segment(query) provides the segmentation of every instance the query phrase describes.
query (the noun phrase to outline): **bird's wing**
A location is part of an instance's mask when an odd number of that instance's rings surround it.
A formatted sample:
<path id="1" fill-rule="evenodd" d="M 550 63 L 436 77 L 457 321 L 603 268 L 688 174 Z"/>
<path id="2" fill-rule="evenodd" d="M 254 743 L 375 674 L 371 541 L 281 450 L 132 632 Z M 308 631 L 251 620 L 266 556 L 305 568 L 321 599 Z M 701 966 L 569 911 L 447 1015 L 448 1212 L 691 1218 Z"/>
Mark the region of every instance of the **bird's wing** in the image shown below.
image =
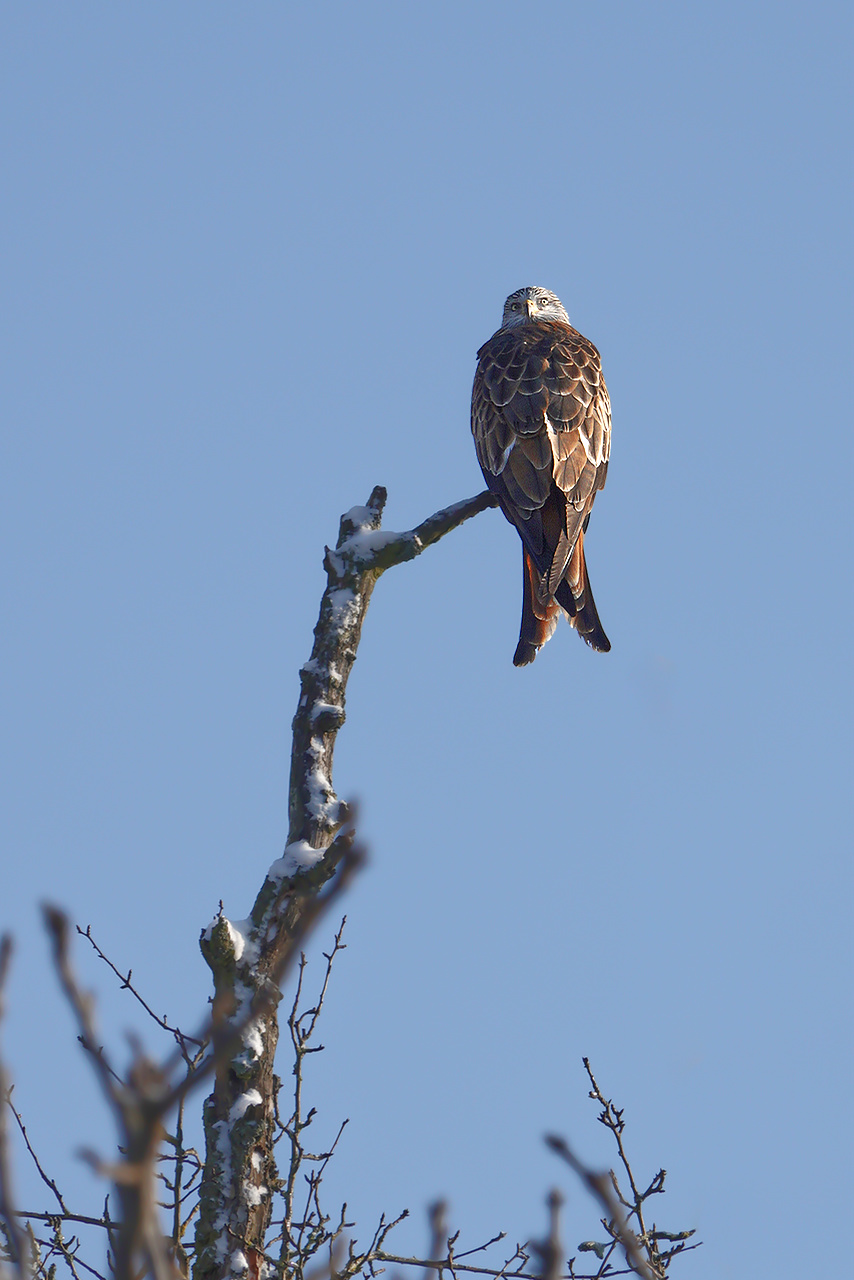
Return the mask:
<path id="1" fill-rule="evenodd" d="M 497 494 L 506 516 L 515 524 L 541 578 L 536 592 L 543 603 L 553 598 L 569 564 L 578 535 L 588 517 L 596 492 L 605 484 L 610 446 L 610 404 L 597 349 L 572 327 L 555 321 L 499 331 L 479 352 L 472 399 L 472 428 L 478 458 L 489 488 Z"/>

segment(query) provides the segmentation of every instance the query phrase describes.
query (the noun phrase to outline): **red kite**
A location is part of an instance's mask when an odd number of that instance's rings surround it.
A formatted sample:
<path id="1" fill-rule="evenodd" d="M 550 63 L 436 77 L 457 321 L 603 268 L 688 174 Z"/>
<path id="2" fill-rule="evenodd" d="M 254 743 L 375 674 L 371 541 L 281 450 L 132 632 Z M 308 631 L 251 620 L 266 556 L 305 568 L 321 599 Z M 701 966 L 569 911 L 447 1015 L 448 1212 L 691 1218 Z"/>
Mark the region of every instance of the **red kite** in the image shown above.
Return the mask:
<path id="1" fill-rule="evenodd" d="M 584 540 L 595 495 L 605 484 L 610 448 L 610 404 L 597 348 L 570 325 L 567 313 L 556 294 L 533 285 L 511 294 L 505 303 L 501 327 L 479 351 L 473 388 L 471 420 L 477 455 L 489 489 L 496 495 L 504 515 L 517 529 L 523 542 L 523 602 L 520 638 L 513 660 L 516 666 L 528 665 L 553 633 L 561 610 L 590 647 L 607 653 L 611 647 L 598 616 L 587 575 Z"/>

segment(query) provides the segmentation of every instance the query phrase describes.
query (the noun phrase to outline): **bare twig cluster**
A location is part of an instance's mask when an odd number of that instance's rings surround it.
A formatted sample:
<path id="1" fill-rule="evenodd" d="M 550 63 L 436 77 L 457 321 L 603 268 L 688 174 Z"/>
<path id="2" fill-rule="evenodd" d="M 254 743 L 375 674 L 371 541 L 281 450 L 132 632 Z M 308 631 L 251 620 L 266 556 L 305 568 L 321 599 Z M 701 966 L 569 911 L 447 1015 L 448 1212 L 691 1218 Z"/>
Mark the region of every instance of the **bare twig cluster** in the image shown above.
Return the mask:
<path id="1" fill-rule="evenodd" d="M 127 1237 L 126 1224 L 135 1212 L 139 1222 L 131 1239 L 144 1239 L 143 1220 L 147 1216 L 147 1228 L 156 1238 L 162 1274 L 187 1273 L 187 1256 L 182 1243 L 198 1207 L 198 1190 L 202 1163 L 197 1152 L 184 1143 L 185 1090 L 181 1090 L 173 1108 L 174 1089 L 145 1106 L 152 1083 L 166 1078 L 166 1071 L 152 1066 L 136 1046 L 130 1071 L 123 1080 L 97 1041 L 92 998 L 81 989 L 71 966 L 67 920 L 61 913 L 48 909 L 45 920 L 54 938 L 56 963 L 81 1031 L 78 1039 L 92 1061 L 114 1107 L 124 1116 L 120 1130 L 125 1135 L 142 1117 L 141 1130 L 149 1130 L 149 1142 L 140 1133 L 132 1146 L 119 1145 L 120 1162 L 105 1163 L 91 1153 L 83 1153 L 90 1164 L 127 1190 L 117 1218 L 112 1215 L 109 1193 L 100 1216 L 75 1211 L 37 1154 L 9 1087 L 2 1119 L 12 1116 L 31 1162 L 50 1195 L 50 1206 L 39 1210 L 15 1210 L 15 1217 L 24 1223 L 30 1245 L 28 1271 L 47 1280 L 61 1264 L 78 1280 L 86 1273 L 102 1278 L 115 1273 Z M 133 983 L 131 971 L 123 975 L 98 945 L 90 928 L 77 928 L 77 933 L 87 939 L 98 956 L 121 981 L 122 987 L 140 1004 L 158 1027 L 174 1037 L 185 1074 L 184 1085 L 192 1084 L 204 1058 L 207 1042 L 201 1038 L 186 1035 L 152 1010 Z M 84 1258 L 80 1229 L 100 1228 L 104 1235 L 106 1264 L 100 1269 Z M 128 1157 L 141 1146 L 148 1154 L 135 1166 Z M 174 1110 L 173 1132 L 164 1124 L 166 1110 Z M 134 1185 L 144 1189 L 138 1201 L 131 1199 Z M 163 1233 L 163 1211 L 167 1214 L 170 1232 Z M 131 1214 L 124 1218 L 130 1200 Z"/>
<path id="2" fill-rule="evenodd" d="M 84 1272 L 104 1280 L 111 1275 L 126 1280 L 145 1273 L 159 1280 L 178 1280 L 188 1274 L 195 1250 L 185 1237 L 201 1206 L 203 1162 L 196 1150 L 185 1143 L 184 1118 L 187 1096 L 217 1069 L 219 1053 L 233 1053 L 247 1025 L 265 1009 L 261 999 L 250 1005 L 223 1035 L 217 1009 L 198 1033 L 192 1037 L 156 1014 L 133 985 L 131 972 L 124 976 L 95 941 L 90 928 L 78 930 L 157 1025 L 174 1039 L 177 1048 L 160 1063 L 152 1062 L 136 1044 L 130 1066 L 123 1077 L 113 1066 L 96 1033 L 93 998 L 80 987 L 71 962 L 68 921 L 60 911 L 45 908 L 45 922 L 53 942 L 55 967 L 78 1024 L 78 1039 L 92 1064 L 119 1128 L 118 1158 L 108 1162 L 90 1151 L 82 1152 L 84 1159 L 114 1185 L 99 1217 L 74 1211 L 36 1153 L 0 1067 L 0 1196 L 0 1264 L 12 1265 L 21 1280 L 32 1274 L 52 1280 L 57 1263 L 62 1263 L 76 1280 L 83 1280 Z M 43 1210 L 18 1210 L 12 1194 L 6 1134 L 8 1116 L 14 1119 L 28 1154 L 55 1204 Z M 102 1270 L 82 1258 L 78 1228 L 100 1228 L 106 1237 L 106 1265 Z M 0 978 L 4 977 L 12 944 L 0 946 Z M 305 926 L 317 916 L 307 912 L 299 936 L 305 938 Z"/>
<path id="3" fill-rule="evenodd" d="M 608 1238 L 605 1242 L 586 1241 L 579 1246 L 579 1252 L 593 1252 L 600 1260 L 600 1268 L 595 1274 L 595 1280 L 615 1274 L 610 1261 L 619 1246 L 624 1253 L 632 1271 L 648 1280 L 663 1280 L 674 1257 L 680 1253 L 699 1246 L 686 1243 L 695 1234 L 694 1230 L 671 1232 L 658 1228 L 654 1222 L 647 1227 L 645 1206 L 652 1197 L 663 1194 L 666 1172 L 662 1167 L 642 1191 L 638 1186 L 623 1143 L 624 1111 L 603 1096 L 586 1056 L 583 1061 L 591 1087 L 589 1096 L 602 1106 L 598 1120 L 611 1132 L 615 1141 L 623 1174 L 628 1183 L 629 1193 L 624 1195 L 617 1173 L 612 1169 L 606 1174 L 594 1172 L 584 1166 L 563 1138 L 553 1135 L 547 1137 L 546 1142 L 576 1173 L 605 1211 L 601 1222 Z M 662 1243 L 673 1246 L 662 1249 Z M 570 1275 L 575 1275 L 570 1263 Z"/>
<path id="4" fill-rule="evenodd" d="M 318 995 L 305 1001 L 306 958 L 300 955 L 294 996 L 287 1021 L 292 1059 L 292 1088 L 287 1109 L 282 1110 L 283 1086 L 277 1077 L 274 1082 L 275 1145 L 284 1151 L 285 1176 L 271 1188 L 272 1221 L 258 1257 L 259 1275 L 306 1280 L 373 1278 L 389 1265 L 456 1276 L 486 1277 L 490 1280 L 602 1280 L 606 1277 L 633 1274 L 652 1280 L 664 1277 L 674 1256 L 686 1249 L 693 1232 L 669 1232 L 647 1224 L 643 1207 L 652 1196 L 663 1194 L 665 1173 L 661 1169 L 644 1189 L 637 1183 L 624 1144 L 624 1112 L 603 1095 L 585 1058 L 591 1097 L 602 1107 L 598 1118 L 614 1136 L 621 1171 L 630 1191 L 624 1195 L 616 1172 L 597 1173 L 582 1165 L 563 1138 L 549 1137 L 547 1142 L 575 1171 L 604 1209 L 605 1242 L 582 1241 L 576 1252 L 597 1255 L 597 1270 L 579 1270 L 576 1257 L 566 1258 L 559 1231 L 560 1194 L 554 1190 L 548 1198 L 550 1229 L 545 1241 L 523 1241 L 493 1264 L 488 1260 L 507 1235 L 501 1231 L 483 1244 L 461 1250 L 458 1232 L 448 1230 L 446 1205 L 438 1203 L 430 1210 L 430 1245 L 425 1257 L 400 1254 L 389 1249 L 390 1232 L 409 1215 L 406 1208 L 390 1219 L 382 1215 L 365 1246 L 357 1245 L 345 1205 L 329 1213 L 322 1195 L 323 1178 L 347 1125 L 343 1120 L 329 1146 L 315 1151 L 307 1140 L 318 1109 L 306 1105 L 306 1066 L 312 1055 L 324 1051 L 316 1038 L 335 959 L 345 950 L 343 919 L 329 951 Z M 111 1215 L 109 1196 L 99 1218 L 74 1212 L 36 1154 L 10 1092 L 8 1109 L 55 1207 L 39 1211 L 11 1212 L 28 1274 L 53 1280 L 58 1263 L 76 1280 L 106 1280 L 117 1273 L 118 1247 L 126 1229 L 124 1221 Z M 187 1275 L 195 1262 L 195 1248 L 186 1231 L 199 1210 L 202 1160 L 184 1141 L 181 1098 L 174 1132 L 164 1132 L 164 1147 L 148 1172 L 152 1188 L 156 1188 L 160 1247 L 173 1274 Z M 80 930 L 134 998 L 148 1009 L 152 1019 L 180 1045 L 199 1043 L 152 1012 L 133 985 L 99 948 L 89 929 Z M 83 1257 L 77 1229 L 101 1227 L 107 1243 L 107 1266 L 100 1268 Z M 3 1199 L 5 1260 L 14 1259 Z M 186 1064 L 188 1071 L 197 1071 L 202 1044 Z M 620 1266 L 618 1249 L 626 1258 Z"/>

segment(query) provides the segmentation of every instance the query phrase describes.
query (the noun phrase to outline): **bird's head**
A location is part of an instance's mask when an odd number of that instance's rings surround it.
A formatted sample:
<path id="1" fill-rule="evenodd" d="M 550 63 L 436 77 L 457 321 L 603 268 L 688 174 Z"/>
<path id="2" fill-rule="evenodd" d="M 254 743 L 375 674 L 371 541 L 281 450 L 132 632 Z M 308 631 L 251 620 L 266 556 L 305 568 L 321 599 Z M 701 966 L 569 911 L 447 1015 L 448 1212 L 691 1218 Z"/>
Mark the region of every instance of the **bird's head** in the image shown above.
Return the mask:
<path id="1" fill-rule="evenodd" d="M 529 286 L 513 292 L 507 299 L 504 305 L 502 325 L 504 328 L 536 321 L 558 321 L 569 324 L 568 314 L 556 294 L 540 286 Z"/>

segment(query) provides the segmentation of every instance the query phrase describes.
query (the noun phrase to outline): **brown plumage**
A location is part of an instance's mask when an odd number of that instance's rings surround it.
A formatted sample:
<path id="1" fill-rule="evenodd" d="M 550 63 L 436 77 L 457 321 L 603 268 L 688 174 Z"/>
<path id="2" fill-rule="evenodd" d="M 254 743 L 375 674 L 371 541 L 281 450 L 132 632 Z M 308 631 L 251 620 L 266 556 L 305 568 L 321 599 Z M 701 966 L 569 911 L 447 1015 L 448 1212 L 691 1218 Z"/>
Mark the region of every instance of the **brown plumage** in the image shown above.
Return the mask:
<path id="1" fill-rule="evenodd" d="M 506 517 L 518 529 L 523 545 L 523 604 L 519 643 L 513 661 L 518 667 L 531 662 L 555 629 L 561 610 L 590 647 L 605 652 L 611 648 L 598 616 L 587 574 L 583 542 L 596 492 L 604 486 L 610 449 L 610 404 L 597 349 L 570 324 L 557 296 L 536 286 L 512 293 L 505 304 L 503 327 L 480 349 L 472 396 L 472 427 L 478 459 L 490 490 L 495 493 Z"/>

